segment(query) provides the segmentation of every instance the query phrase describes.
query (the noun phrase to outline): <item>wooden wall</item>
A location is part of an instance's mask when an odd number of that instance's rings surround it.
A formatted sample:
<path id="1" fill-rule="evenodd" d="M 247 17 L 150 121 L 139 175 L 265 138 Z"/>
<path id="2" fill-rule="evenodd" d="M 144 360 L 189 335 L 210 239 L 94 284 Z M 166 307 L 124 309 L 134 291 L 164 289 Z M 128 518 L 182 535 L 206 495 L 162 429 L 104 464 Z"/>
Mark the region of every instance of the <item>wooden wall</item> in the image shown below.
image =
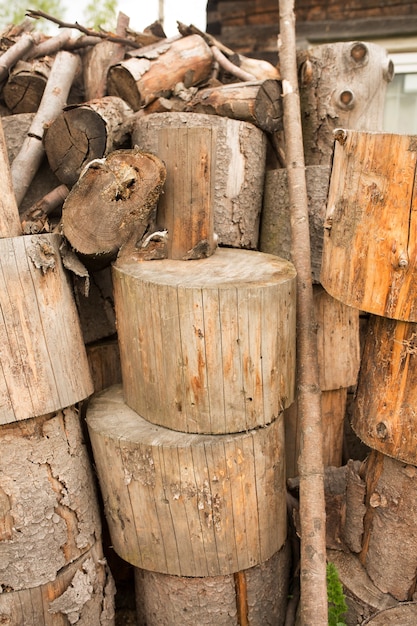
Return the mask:
<path id="1" fill-rule="evenodd" d="M 417 3 L 406 0 L 398 0 L 391 2 L 383 0 L 295 0 L 297 35 L 301 47 L 305 47 L 310 43 L 315 45 L 331 41 L 363 39 L 369 40 L 381 37 L 405 37 L 417 34 Z M 217 37 L 228 46 L 240 53 L 276 62 L 277 58 L 276 52 L 279 17 L 278 0 L 208 0 L 207 9 L 207 31 Z"/>

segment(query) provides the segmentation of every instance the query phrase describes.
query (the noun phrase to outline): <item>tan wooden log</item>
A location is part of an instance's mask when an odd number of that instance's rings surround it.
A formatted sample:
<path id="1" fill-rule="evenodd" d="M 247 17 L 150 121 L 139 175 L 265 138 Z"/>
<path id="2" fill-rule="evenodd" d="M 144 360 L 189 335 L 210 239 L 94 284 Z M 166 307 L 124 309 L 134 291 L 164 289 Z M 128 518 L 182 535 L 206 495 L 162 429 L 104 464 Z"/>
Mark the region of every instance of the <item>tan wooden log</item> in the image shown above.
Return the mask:
<path id="1" fill-rule="evenodd" d="M 79 179 L 66 198 L 62 212 L 62 224 L 63 232 L 73 248 L 79 253 L 93 257 L 114 257 L 122 246 L 132 238 L 135 244 L 141 239 L 149 225 L 154 219 L 157 201 L 165 181 L 165 166 L 159 158 L 151 154 L 134 149 L 112 151 L 106 158 L 92 161 L 87 165 Z"/>
<path id="2" fill-rule="evenodd" d="M 147 105 L 164 93 L 170 93 L 178 82 L 183 82 L 188 87 L 199 83 L 208 77 L 212 69 L 213 57 L 210 48 L 200 35 L 192 35 L 169 41 L 163 41 L 152 48 L 151 54 L 141 50 L 134 54 L 138 54 L 111 67 L 108 72 L 107 87 L 108 94 L 118 96 L 125 100 L 134 111 L 138 110 Z"/>
<path id="3" fill-rule="evenodd" d="M 307 165 L 320 164 L 330 166 L 333 152 L 333 131 L 340 127 L 359 130 L 374 131 L 382 130 L 385 94 L 387 85 L 392 79 L 394 72 L 393 64 L 385 48 L 374 43 L 356 41 L 326 44 L 309 48 L 298 53 L 298 60 L 300 80 L 300 95 L 303 129 L 303 136 Z"/>
<path id="4" fill-rule="evenodd" d="M 111 152 L 127 145 L 128 141 L 128 135 L 125 125 L 129 117 L 133 112 L 127 104 L 119 98 L 108 96 L 76 105 L 66 106 L 63 110 L 47 128 L 44 137 L 44 145 L 47 158 L 51 169 L 60 181 L 67 185 L 72 186 L 76 183 L 84 167 L 91 161 L 95 159 L 100 159 Z"/>
<path id="5" fill-rule="evenodd" d="M 343 586 L 343 590 L 348 608 L 344 621 L 348 624 L 364 624 L 366 620 L 381 611 L 389 608 L 398 606 L 398 602 L 390 594 L 384 593 L 372 582 L 365 570 L 361 564 L 357 555 L 337 549 L 328 549 L 327 554 L 328 560 L 332 562 L 336 566 L 340 580 Z M 388 626 L 389 622 L 383 624 Z"/>
<path id="6" fill-rule="evenodd" d="M 160 136 L 167 136 L 169 130 L 183 127 L 194 128 L 209 127 L 217 132 L 217 149 L 212 158 L 216 165 L 213 206 L 214 214 L 214 231 L 217 235 L 221 244 L 234 247 L 257 248 L 259 233 L 259 223 L 262 201 L 266 148 L 265 134 L 259 129 L 249 123 L 217 116 L 188 113 L 157 113 L 142 117 L 138 117 L 133 128 L 132 137 L 133 144 L 158 156 L 162 148 L 167 154 L 167 148 L 163 148 Z M 167 178 L 174 176 L 176 171 L 170 170 L 170 163 L 167 159 Z M 169 202 L 169 194 L 165 193 L 160 199 L 160 203 Z M 173 151 L 174 147 L 170 142 L 168 148 Z"/>
<path id="7" fill-rule="evenodd" d="M 150 423 L 127 406 L 123 399 L 122 386 L 115 386 L 94 396 L 88 406 L 86 418 L 105 506 L 105 511 L 114 550 L 125 560 L 139 568 L 172 575 L 197 577 L 226 575 L 258 565 L 270 558 L 283 546 L 286 536 L 285 466 L 282 415 L 267 427 L 232 435 L 200 435 L 175 432 Z"/>
<path id="8" fill-rule="evenodd" d="M 101 527 L 94 480 L 88 455 L 83 438 L 78 410 L 73 406 L 60 411 L 7 425 L 3 424 L 0 430 L 0 490 L 2 502 L 0 520 L 0 584 L 3 589 L 16 590 L 34 588 L 54 580 L 60 570 L 88 551 L 100 539 Z"/>
<path id="9" fill-rule="evenodd" d="M 4 589 L 0 596 L 0 617 L 4 623 L 10 626 L 64 626 L 76 623 L 82 626 L 97 624 L 104 626 L 114 626 L 114 600 L 115 592 L 114 581 L 105 561 L 100 543 L 96 542 L 91 549 L 72 563 L 58 572 L 56 578 L 40 586 L 16 591 L 11 591 Z"/>
<path id="10" fill-rule="evenodd" d="M 417 558 L 415 524 L 415 499 L 417 468 L 391 458 L 377 451 L 372 451 L 366 462 L 365 470 L 366 496 L 366 513 L 364 519 L 364 531 L 360 559 L 373 583 L 384 593 L 388 593 L 401 601 L 411 600 L 415 592 L 416 582 Z"/>
<path id="11" fill-rule="evenodd" d="M 332 466 L 338 467 L 342 465 L 343 457 L 343 428 L 346 411 L 347 388 L 341 388 L 332 390 L 322 391 L 321 400 L 323 427 L 324 436 L 323 441 L 323 462 L 325 467 Z M 286 467 L 287 477 L 294 477 L 299 475 L 298 462 L 300 447 L 300 426 L 298 412 L 297 402 L 294 402 L 290 407 L 285 410 L 286 454 Z"/>
<path id="12" fill-rule="evenodd" d="M 1 318 L 0 331 L 2 349 L 0 379 L 0 424 L 21 420 L 55 411 L 74 404 L 90 395 L 93 389 L 72 290 L 62 265 L 59 249 L 62 238 L 58 235 L 39 235 L 0 239 L 0 262 L 1 268 L 0 299 Z"/>
<path id="13" fill-rule="evenodd" d="M 79 68 L 80 60 L 78 56 L 65 51 L 60 51 L 56 55 L 40 105 L 34 117 L 26 138 L 18 154 L 12 163 L 11 170 L 17 204 L 20 205 L 39 167 L 44 155 L 43 140 L 45 126 L 51 123 L 64 107 L 75 76 Z"/>
<path id="14" fill-rule="evenodd" d="M 267 253 L 274 254 L 291 261 L 291 237 L 290 208 L 288 192 L 288 181 L 287 172 L 285 168 L 266 171 L 265 175 L 259 244 L 260 250 Z M 312 276 L 315 283 L 319 283 L 323 245 L 323 228 L 326 210 L 328 189 L 331 170 L 329 166 L 319 165 L 310 165 L 305 168 L 306 176 L 307 190 L 309 201 L 309 218 Z"/>
<path id="15" fill-rule="evenodd" d="M 272 255 L 242 250 L 218 249 L 211 257 L 194 262 L 162 260 L 157 263 L 116 262 L 113 269 L 116 315 L 121 358 L 124 391 L 127 404 L 147 419 L 162 426 L 184 432 L 209 433 L 228 433 L 244 431 L 268 424 L 278 417 L 283 409 L 291 404 L 294 398 L 295 354 L 295 270 L 290 263 Z"/>
<path id="16" fill-rule="evenodd" d="M 14 44 L 5 52 L 0 57 L 0 83 L 7 79 L 10 71 L 19 60 L 25 57 L 40 39 L 40 33 L 23 33 L 18 39 L 16 43 Z"/>
<path id="17" fill-rule="evenodd" d="M 158 144 L 156 153 L 168 170 L 163 193 L 159 199 L 156 219 L 159 228 L 167 231 L 166 242 L 166 258 L 180 260 L 194 260 L 211 256 L 217 244 L 214 232 L 214 193 L 216 181 L 216 151 L 217 127 L 208 120 L 206 125 L 196 125 L 190 124 L 162 127 L 158 124 L 155 130 Z M 152 129 L 152 124 L 146 128 Z"/>
<path id="18" fill-rule="evenodd" d="M 416 340 L 417 334 L 417 324 L 393 320 L 377 316 L 371 316 L 368 323 L 355 402 L 352 417 L 352 426 L 356 434 L 366 445 L 385 454 L 407 463 L 417 464 L 417 419 L 415 409 L 417 398 L 416 382 L 417 378 Z"/>
<path id="19" fill-rule="evenodd" d="M 198 90 L 195 96 L 187 105 L 187 110 L 197 113 L 218 115 L 248 122 L 253 124 L 265 131 L 270 133 L 282 130 L 282 115 L 281 88 L 279 80 L 262 80 L 264 81 L 244 82 L 221 85 L 217 87 Z"/>
<path id="20" fill-rule="evenodd" d="M 34 60 L 30 62 L 24 61 L 19 61 L 14 67 L 10 74 L 6 83 L 3 88 L 2 93 L 5 103 L 12 114 L 27 113 L 36 113 L 39 107 L 51 69 L 52 60 L 48 57 L 43 59 Z"/>
<path id="21" fill-rule="evenodd" d="M 157 573 L 135 568 L 135 583 L 138 626 L 169 626 L 175 623 L 184 626 L 195 624 L 202 626 L 240 626 L 236 609 L 236 595 L 233 575 L 199 578 L 188 578 Z M 248 598 L 248 623 L 252 626 L 273 626 L 284 623 L 286 609 L 290 566 L 289 544 L 287 543 L 266 562 L 244 571 Z"/>
<path id="22" fill-rule="evenodd" d="M 2 123 L 0 119 L 0 179 L 2 182 L 2 192 L 0 202 L 0 238 L 4 238 L 18 236 L 22 234 L 22 228 L 19 216 L 18 208 L 14 192 L 10 168 L 6 141 Z"/>
<path id="23" fill-rule="evenodd" d="M 350 306 L 378 315 L 409 321 L 417 321 L 416 288 L 417 240 L 414 213 L 415 196 L 414 189 L 417 145 L 413 136 L 355 131 L 340 131 L 336 145 L 327 206 L 321 277 L 322 284 L 332 296 Z"/>
<path id="24" fill-rule="evenodd" d="M 402 624 L 410 625 L 417 622 L 417 602 L 410 602 L 408 603 L 403 603 L 396 607 L 392 607 L 379 612 L 367 620 L 362 624 L 369 624 L 372 626 L 399 626 Z"/>

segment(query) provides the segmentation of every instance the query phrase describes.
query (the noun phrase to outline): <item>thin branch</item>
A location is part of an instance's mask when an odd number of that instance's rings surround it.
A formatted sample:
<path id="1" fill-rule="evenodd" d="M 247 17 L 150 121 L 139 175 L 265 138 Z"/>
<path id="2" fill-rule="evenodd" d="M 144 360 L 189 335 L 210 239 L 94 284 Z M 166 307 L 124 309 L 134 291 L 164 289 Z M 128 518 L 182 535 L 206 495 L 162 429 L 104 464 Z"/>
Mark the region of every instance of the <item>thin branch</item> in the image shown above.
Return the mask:
<path id="1" fill-rule="evenodd" d="M 46 13 L 40 10 L 27 10 L 26 15 L 34 19 L 38 19 L 42 18 L 58 25 L 59 28 L 67 28 L 79 30 L 81 32 L 85 35 L 102 39 L 132 47 L 133 48 L 140 48 L 158 40 L 160 40 L 153 35 L 141 34 L 135 34 L 135 40 L 128 38 L 121 37 L 116 34 L 104 31 L 98 31 L 87 28 L 78 23 L 79 22 L 71 23 L 65 22 Z"/>
<path id="2" fill-rule="evenodd" d="M 223 69 L 227 72 L 235 76 L 243 81 L 252 81 L 256 80 L 256 77 L 249 73 L 243 70 L 227 59 L 227 57 L 215 46 L 211 46 L 211 50 L 214 58 Z"/>

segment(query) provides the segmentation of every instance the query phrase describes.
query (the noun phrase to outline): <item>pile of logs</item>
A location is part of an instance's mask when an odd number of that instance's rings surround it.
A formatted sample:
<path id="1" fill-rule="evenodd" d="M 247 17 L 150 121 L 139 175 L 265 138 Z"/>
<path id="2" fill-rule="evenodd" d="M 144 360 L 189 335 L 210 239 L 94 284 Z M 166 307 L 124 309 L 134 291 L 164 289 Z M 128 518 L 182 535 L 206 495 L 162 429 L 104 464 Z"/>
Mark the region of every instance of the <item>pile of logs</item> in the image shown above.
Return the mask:
<path id="1" fill-rule="evenodd" d="M 291 263 L 289 210 L 279 70 L 265 62 L 240 56 L 197 28 L 179 24 L 179 35 L 167 40 L 157 23 L 142 33 L 130 32 L 126 16 L 120 14 L 116 34 L 99 33 L 64 23 L 57 37 L 42 37 L 25 24 L 3 34 L 0 70 L 3 141 L 2 179 L 10 182 L 0 204 L 2 372 L 0 418 L 0 586 L 0 616 L 13 624 L 113 624 L 113 580 L 103 558 L 101 523 L 108 525 L 115 553 L 134 568 L 138 624 L 208 623 L 230 626 L 284 624 L 291 572 L 296 570 L 296 552 L 291 566 L 289 530 L 298 524 L 294 497 L 288 526 L 285 476 L 296 497 L 299 436 L 295 382 L 295 272 Z M 388 572 L 380 557 L 403 537 L 396 522 L 416 529 L 414 509 L 407 506 L 415 472 L 412 371 L 415 352 L 411 216 L 386 217 L 388 247 L 373 249 L 370 232 L 377 206 L 399 206 L 407 193 L 399 190 L 411 174 L 415 149 L 408 138 L 386 144 L 381 129 L 385 88 L 394 73 L 384 50 L 375 44 L 345 42 L 298 53 L 308 192 L 311 200 L 310 226 L 325 439 L 323 456 L 328 467 L 328 558 L 337 564 L 349 603 L 348 623 L 353 625 L 413 598 L 415 577 L 414 548 Z M 347 398 L 357 383 L 360 360 L 360 311 L 371 313 L 353 417 L 354 429 L 371 453 L 362 467 L 343 446 Z M 92 459 L 81 438 L 85 420 L 104 505 L 100 515 L 91 468 Z M 348 160 L 369 158 L 362 174 L 367 199 L 353 195 L 361 178 Z M 391 153 L 402 158 L 397 177 L 382 170 Z M 394 276 L 369 270 L 386 257 L 395 268 Z M 359 208 L 367 203 L 374 210 L 368 223 Z"/>

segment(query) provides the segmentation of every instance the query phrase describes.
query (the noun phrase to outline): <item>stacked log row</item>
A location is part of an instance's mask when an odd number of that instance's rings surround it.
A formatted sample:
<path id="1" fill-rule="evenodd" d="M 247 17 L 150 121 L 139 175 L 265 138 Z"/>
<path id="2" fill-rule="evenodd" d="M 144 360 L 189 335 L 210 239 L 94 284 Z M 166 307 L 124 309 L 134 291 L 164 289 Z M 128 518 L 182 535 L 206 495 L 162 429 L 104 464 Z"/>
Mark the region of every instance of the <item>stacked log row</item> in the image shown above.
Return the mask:
<path id="1" fill-rule="evenodd" d="M 285 618 L 283 607 L 289 574 L 286 535 L 285 466 L 283 409 L 293 402 L 295 351 L 295 272 L 291 263 L 272 255 L 246 250 L 214 249 L 213 220 L 215 190 L 228 190 L 239 172 L 241 190 L 246 188 L 251 141 L 258 129 L 248 129 L 234 150 L 240 157 L 227 160 L 225 132 L 231 121 L 242 127 L 240 122 L 203 115 L 181 113 L 150 116 L 136 122 L 135 143 L 149 150 L 151 138 L 156 152 L 166 164 L 166 196 L 158 206 L 156 220 L 166 241 L 164 259 L 145 262 L 140 250 L 127 247 L 113 265 L 114 291 L 123 385 L 110 387 L 94 397 L 87 410 L 87 422 L 113 545 L 118 555 L 136 567 L 137 601 L 140 624 L 173 624 L 173 615 L 181 613 L 181 623 L 216 623 L 235 625 L 250 614 L 253 624 L 282 624 Z M 279 590 L 267 586 L 258 599 L 261 571 L 270 581 L 278 574 L 283 582 Z M 246 199 L 235 197 L 236 211 L 249 212 Z M 194 602 L 196 595 L 205 597 L 205 602 Z"/>
<path id="2" fill-rule="evenodd" d="M 62 238 L 58 235 L 21 236 L 21 225 L 13 193 L 4 137 L 1 130 L 1 174 L 5 185 L 1 205 L 1 292 L 0 296 L 2 352 L 1 358 L 0 465 L 1 528 L 0 545 L 1 620 L 13 625 L 32 624 L 104 623 L 112 624 L 114 620 L 112 579 L 102 558 L 100 522 L 93 478 L 87 452 L 82 437 L 77 404 L 92 393 L 92 385 L 78 317 L 71 289 L 62 264 L 59 249 Z"/>
<path id="3" fill-rule="evenodd" d="M 343 433 L 348 389 L 356 385 L 360 361 L 359 338 L 359 311 L 332 297 L 320 286 L 320 274 L 323 244 L 323 229 L 331 169 L 334 140 L 333 131 L 339 126 L 368 130 L 379 130 L 382 124 L 383 106 L 387 82 L 392 79 L 392 67 L 384 49 L 374 44 L 358 42 L 345 42 L 336 44 L 318 46 L 298 54 L 301 106 L 305 155 L 307 189 L 309 200 L 312 275 L 315 295 L 315 312 L 318 331 L 318 346 L 324 439 L 324 464 L 340 466 L 343 461 Z M 288 196 L 286 168 L 266 172 L 260 241 L 260 249 L 291 259 L 290 209 Z M 287 459 L 287 476 L 296 476 L 299 441 L 299 429 L 296 402 L 286 413 Z"/>
<path id="4" fill-rule="evenodd" d="M 352 419 L 352 425 L 359 438 L 372 449 L 356 479 L 361 494 L 350 502 L 349 519 L 355 519 L 356 533 L 348 537 L 348 546 L 374 585 L 384 597 L 396 603 L 413 599 L 417 572 L 416 543 L 417 518 L 414 495 L 417 466 L 415 439 L 415 328 L 417 319 L 414 293 L 416 246 L 414 210 L 416 149 L 414 137 L 348 130 L 339 132 L 336 144 L 326 218 L 321 279 L 324 286 L 333 297 L 370 314 Z"/>

